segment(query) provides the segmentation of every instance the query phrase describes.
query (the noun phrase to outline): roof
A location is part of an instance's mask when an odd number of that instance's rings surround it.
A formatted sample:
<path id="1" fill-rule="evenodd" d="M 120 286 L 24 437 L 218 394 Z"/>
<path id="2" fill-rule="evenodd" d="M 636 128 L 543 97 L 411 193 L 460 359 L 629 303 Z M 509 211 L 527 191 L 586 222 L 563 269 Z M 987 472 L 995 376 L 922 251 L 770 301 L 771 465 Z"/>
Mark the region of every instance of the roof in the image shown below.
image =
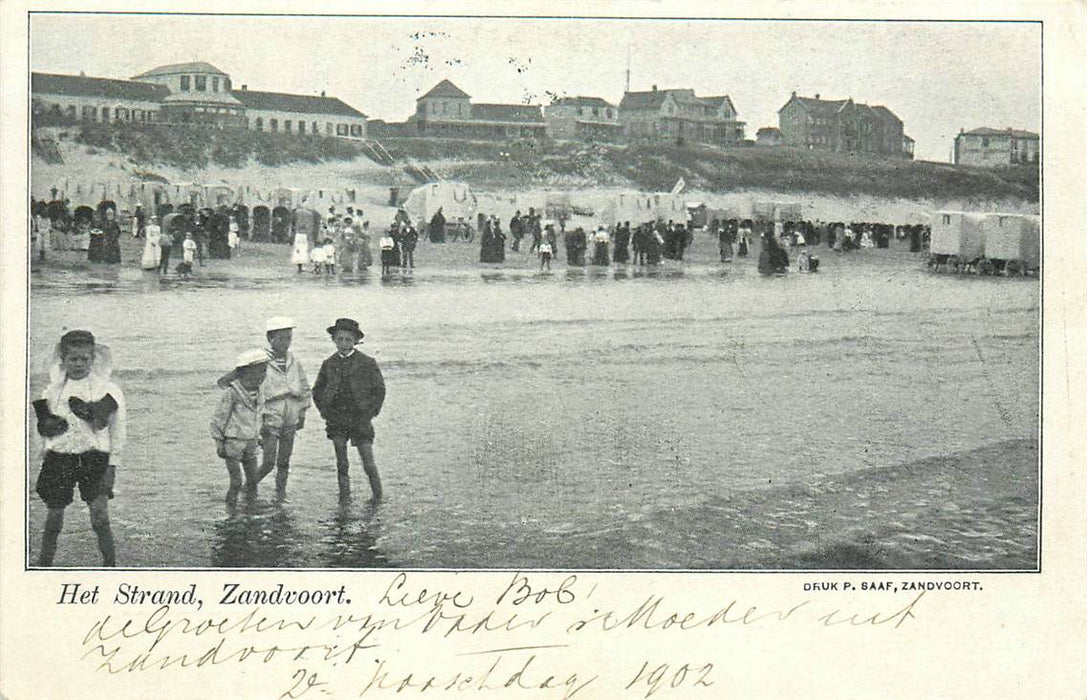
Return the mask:
<path id="1" fill-rule="evenodd" d="M 531 105 L 496 104 L 471 104 L 471 116 L 472 120 L 489 121 L 498 121 L 532 123 L 543 123 L 544 120 L 539 106 Z"/>
<path id="2" fill-rule="evenodd" d="M 731 111 L 734 115 L 737 111 L 729 95 L 722 95 L 720 96 L 708 96 L 701 98 L 704 101 L 715 107 L 719 107 L 726 101 Z"/>
<path id="3" fill-rule="evenodd" d="M 192 104 L 215 104 L 235 106 L 240 105 L 240 102 L 228 93 L 199 91 L 192 92 L 186 91 L 168 95 L 162 101 L 166 103 L 175 104 L 191 103 Z"/>
<path id="4" fill-rule="evenodd" d="M 994 129 L 987 127 L 982 127 L 967 131 L 960 135 L 995 136 L 1011 136 L 1017 138 L 1029 138 L 1038 139 L 1039 135 L 1033 132 L 1008 128 L 1003 130 Z"/>
<path id="5" fill-rule="evenodd" d="M 625 92 L 619 106 L 621 110 L 636 110 L 659 109 L 668 95 L 668 90 L 653 90 L 655 91 L 632 92 Z"/>
<path id="6" fill-rule="evenodd" d="M 237 90 L 230 93 L 249 109 L 289 112 L 294 113 L 336 115 L 360 118 L 366 118 L 366 115 L 334 97 L 280 93 L 246 90 Z"/>
<path id="7" fill-rule="evenodd" d="M 873 112 L 878 116 L 882 118 L 886 121 L 891 121 L 902 122 L 891 110 L 881 105 L 877 105 L 872 107 Z"/>
<path id="8" fill-rule="evenodd" d="M 582 106 L 597 107 L 614 108 L 615 106 L 600 97 L 575 96 L 577 97 L 564 97 L 554 102 L 552 106 Z"/>
<path id="9" fill-rule="evenodd" d="M 791 103 L 795 102 L 807 110 L 814 113 L 819 113 L 823 115 L 830 115 L 835 113 L 841 109 L 849 100 L 825 100 L 798 96 L 793 94 L 788 102 L 778 111 L 782 111 Z"/>
<path id="10" fill-rule="evenodd" d="M 37 93 L 150 101 L 157 102 L 169 95 L 169 91 L 165 86 L 134 81 L 81 76 L 41 73 L 33 72 L 31 76 L 31 85 L 32 93 Z"/>
<path id="11" fill-rule="evenodd" d="M 417 99 L 417 101 L 422 99 L 434 97 L 461 98 L 469 98 L 470 96 L 447 79 L 443 79 L 429 91 Z"/>
<path id="12" fill-rule="evenodd" d="M 158 67 L 149 70 L 134 77 L 134 79 L 164 75 L 170 75 L 182 73 L 212 73 L 222 75 L 228 75 L 214 66 L 205 62 L 191 62 L 187 63 L 172 64 Z"/>

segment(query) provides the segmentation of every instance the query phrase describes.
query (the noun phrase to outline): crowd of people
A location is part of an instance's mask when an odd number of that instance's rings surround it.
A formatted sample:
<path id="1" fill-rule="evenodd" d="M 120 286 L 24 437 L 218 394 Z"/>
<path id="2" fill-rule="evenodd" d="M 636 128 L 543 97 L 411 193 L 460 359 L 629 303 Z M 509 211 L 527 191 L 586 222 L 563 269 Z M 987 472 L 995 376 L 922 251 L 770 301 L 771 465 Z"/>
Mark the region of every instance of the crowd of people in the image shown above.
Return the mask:
<path id="1" fill-rule="evenodd" d="M 409 274 L 415 267 L 415 252 L 421 238 L 438 243 L 462 237 L 469 240 L 479 233 L 480 263 L 498 264 L 506 262 L 507 251 L 538 256 L 540 269 L 549 269 L 558 258 L 561 237 L 567 266 L 626 264 L 655 267 L 665 260 L 684 261 L 699 228 L 716 238 L 721 263 L 751 255 L 754 241 L 760 241 L 759 270 L 767 274 L 784 272 L 794 265 L 798 271 L 817 271 L 819 263 L 812 247 L 823 244 L 835 252 L 888 247 L 892 239 L 907 240 L 910 252 L 920 252 L 927 247 L 930 231 L 927 225 L 899 225 L 869 222 L 788 221 L 755 219 L 712 219 L 703 227 L 658 219 L 634 225 L 627 221 L 591 229 L 545 218 L 534 208 L 515 212 L 508 222 L 508 236 L 497 214 L 478 213 L 475 230 L 459 220 L 450 225 L 440 206 L 420 232 L 403 207 L 397 210 L 389 227 L 377 237 L 382 276 L 398 269 Z M 169 275 L 172 251 L 179 251 L 182 259 L 175 269 L 183 277 L 191 273 L 194 265 L 203 265 L 205 258 L 230 259 L 249 229 L 243 206 L 197 209 L 185 203 L 165 216 L 147 216 L 139 206 L 132 215 L 131 234 L 145 241 L 141 267 Z M 286 230 L 293 241 L 289 258 L 298 273 L 310 271 L 317 276 L 359 272 L 373 266 L 372 235 L 362 210 L 348 206 L 345 214 L 331 208 L 325 218 L 309 209 L 297 209 L 290 215 Z M 121 229 L 115 204 L 102 201 L 96 210 L 85 206 L 69 212 L 67 202 L 32 202 L 31 238 L 34 249 L 43 260 L 47 249 L 86 249 L 89 262 L 119 264 Z"/>

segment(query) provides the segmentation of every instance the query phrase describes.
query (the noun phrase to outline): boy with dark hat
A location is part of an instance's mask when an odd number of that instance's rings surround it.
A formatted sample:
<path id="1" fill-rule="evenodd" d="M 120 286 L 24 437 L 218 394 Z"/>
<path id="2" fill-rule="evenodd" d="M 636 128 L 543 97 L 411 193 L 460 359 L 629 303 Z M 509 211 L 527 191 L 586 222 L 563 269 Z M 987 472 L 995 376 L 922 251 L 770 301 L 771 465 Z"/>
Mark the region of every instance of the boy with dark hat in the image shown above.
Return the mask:
<path id="1" fill-rule="evenodd" d="M 313 402 L 326 422 L 326 434 L 333 443 L 336 457 L 340 495 L 345 500 L 350 494 L 348 439 L 357 448 L 369 481 L 374 500 L 381 500 L 382 488 L 373 453 L 374 430 L 371 422 L 380 412 L 385 396 L 385 387 L 382 375 L 375 360 L 355 349 L 364 336 L 357 321 L 347 318 L 340 318 L 327 329 L 338 351 L 323 362 L 313 387 Z"/>

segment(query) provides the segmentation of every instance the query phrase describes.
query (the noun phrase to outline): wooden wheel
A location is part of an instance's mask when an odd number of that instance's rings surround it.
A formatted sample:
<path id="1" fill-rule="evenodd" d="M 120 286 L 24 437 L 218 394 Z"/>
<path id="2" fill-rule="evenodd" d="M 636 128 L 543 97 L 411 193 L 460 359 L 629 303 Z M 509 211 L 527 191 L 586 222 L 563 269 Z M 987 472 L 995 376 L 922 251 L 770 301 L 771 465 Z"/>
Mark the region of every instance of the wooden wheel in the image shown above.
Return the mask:
<path id="1" fill-rule="evenodd" d="M 983 258 L 977 262 L 976 267 L 977 274 L 986 276 L 995 274 L 996 268 L 994 263 L 990 260 Z"/>
<path id="2" fill-rule="evenodd" d="M 1021 276 L 1025 274 L 1026 269 L 1024 264 L 1020 260 L 1012 259 L 1006 263 L 1004 272 L 1008 276 Z"/>
<path id="3" fill-rule="evenodd" d="M 962 262 L 958 255 L 950 255 L 947 259 L 946 264 L 949 270 L 956 272 L 960 272 L 962 268 Z"/>

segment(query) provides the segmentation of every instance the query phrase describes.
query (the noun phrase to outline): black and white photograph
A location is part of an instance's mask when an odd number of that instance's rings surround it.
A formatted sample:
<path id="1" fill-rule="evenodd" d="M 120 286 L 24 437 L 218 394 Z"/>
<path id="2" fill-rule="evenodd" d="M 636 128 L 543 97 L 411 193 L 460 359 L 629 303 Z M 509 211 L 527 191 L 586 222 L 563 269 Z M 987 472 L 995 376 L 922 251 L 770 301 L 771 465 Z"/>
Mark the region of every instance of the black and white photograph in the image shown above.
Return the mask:
<path id="1" fill-rule="evenodd" d="M 1041 21 L 161 14 L 55 11 L 30 14 L 28 59 L 25 568 L 459 570 L 1037 572 L 1040 567 L 1043 246 L 1043 30 Z"/>

